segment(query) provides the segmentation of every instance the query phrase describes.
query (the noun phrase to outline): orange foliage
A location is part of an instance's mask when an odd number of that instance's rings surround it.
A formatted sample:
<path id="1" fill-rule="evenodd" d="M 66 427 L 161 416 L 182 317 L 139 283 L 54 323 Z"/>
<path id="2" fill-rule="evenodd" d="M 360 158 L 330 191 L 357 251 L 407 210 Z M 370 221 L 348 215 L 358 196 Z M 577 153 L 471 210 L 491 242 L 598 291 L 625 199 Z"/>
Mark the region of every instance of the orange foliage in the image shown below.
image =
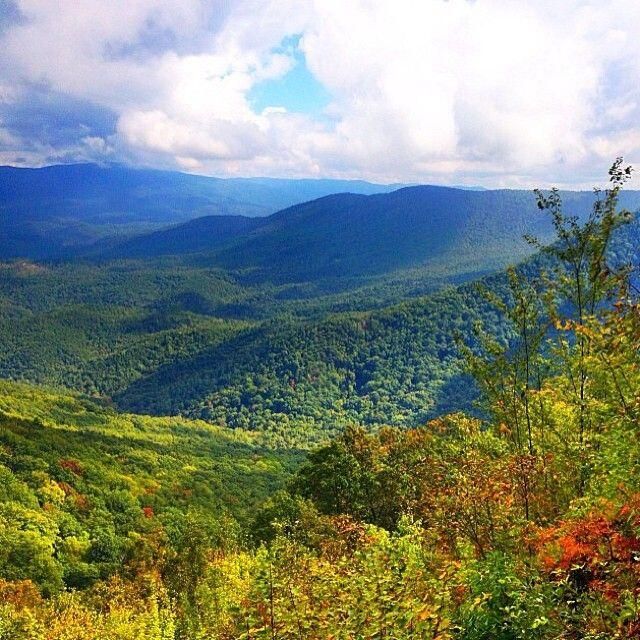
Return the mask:
<path id="1" fill-rule="evenodd" d="M 75 489 L 69 484 L 65 482 L 61 481 L 57 483 L 59 487 L 63 490 L 64 494 L 68 496 L 75 493 Z"/>
<path id="2" fill-rule="evenodd" d="M 88 511 L 90 508 L 90 504 L 88 499 L 85 495 L 77 493 L 74 497 L 74 503 L 76 508 L 80 511 Z"/>
<path id="3" fill-rule="evenodd" d="M 39 590 L 31 580 L 23 580 L 11 582 L 0 579 L 0 602 L 10 604 L 18 609 L 29 608 L 33 608 L 41 604 L 42 600 Z"/>
<path id="4" fill-rule="evenodd" d="M 62 469 L 68 470 L 75 475 L 80 476 L 84 476 L 84 470 L 80 462 L 76 460 L 72 459 L 61 459 L 57 462 Z"/>
<path id="5" fill-rule="evenodd" d="M 538 557 L 543 570 L 557 577 L 573 580 L 579 575 L 581 588 L 595 590 L 610 599 L 616 599 L 619 587 L 630 588 L 640 594 L 640 496 L 636 496 L 630 502 L 619 508 L 604 502 L 600 508 L 579 519 L 567 521 L 541 531 L 537 537 Z"/>
<path id="6" fill-rule="evenodd" d="M 370 540 L 365 527 L 362 523 L 347 515 L 329 516 L 325 520 L 326 527 L 323 538 L 320 545 L 323 555 L 330 558 L 338 558 L 347 553 L 351 553 L 356 549 L 366 545 Z"/>

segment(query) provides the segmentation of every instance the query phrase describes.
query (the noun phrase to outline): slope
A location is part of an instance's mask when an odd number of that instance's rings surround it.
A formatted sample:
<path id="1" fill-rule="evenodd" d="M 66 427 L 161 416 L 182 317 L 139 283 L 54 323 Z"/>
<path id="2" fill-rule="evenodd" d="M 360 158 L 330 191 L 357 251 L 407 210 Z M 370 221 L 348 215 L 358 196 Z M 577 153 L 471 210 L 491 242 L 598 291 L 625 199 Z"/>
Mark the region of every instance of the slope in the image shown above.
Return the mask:
<path id="1" fill-rule="evenodd" d="M 133 257 L 137 259 L 170 255 L 181 255 L 219 250 L 260 226 L 264 219 L 241 216 L 228 216 L 206 216 L 197 218 L 186 223 L 131 238 L 114 246 L 103 247 L 97 246 L 88 251 L 89 256 L 98 255 L 102 258 L 122 258 Z"/>
<path id="2" fill-rule="evenodd" d="M 470 337 L 478 321 L 501 339 L 509 339 L 509 333 L 498 311 L 478 293 L 478 284 L 499 296 L 507 297 L 507 280 L 503 271 L 476 282 L 448 289 L 381 310 L 362 313 L 341 313 L 317 320 L 276 320 L 244 329 L 231 338 L 197 354 L 161 367 L 154 374 L 141 378 L 113 397 L 120 406 L 134 411 L 184 414 L 238 427 L 271 431 L 312 439 L 326 430 L 331 431 L 350 423 L 414 426 L 449 411 L 470 410 L 476 393 L 468 377 L 462 374 L 462 364 L 456 341 L 459 335 Z M 609 255 L 612 263 L 637 265 L 640 261 L 640 225 L 637 219 L 617 233 Z M 532 278 L 546 267 L 546 257 L 536 256 L 519 267 Z"/>
<path id="3" fill-rule="evenodd" d="M 527 191 L 477 191 L 424 186 L 400 189 L 391 193 L 370 195 L 336 194 L 291 207 L 244 229 L 233 238 L 218 229 L 212 219 L 203 220 L 196 228 L 193 223 L 177 227 L 163 235 L 143 236 L 118 247 L 116 255 L 134 258 L 169 252 L 176 254 L 202 254 L 191 259 L 193 264 L 214 266 L 241 273 L 243 283 L 276 283 L 329 282 L 335 291 L 364 285 L 364 280 L 387 275 L 397 271 L 416 267 L 454 282 L 475 277 L 517 261 L 530 254 L 532 250 L 523 239 L 523 234 L 534 234 L 544 242 L 551 238 L 551 225 L 545 217 L 538 214 L 534 197 Z M 586 192 L 563 193 L 566 205 L 580 217 L 592 206 L 593 194 Z M 640 192 L 624 193 L 623 204 L 634 210 L 640 207 Z"/>

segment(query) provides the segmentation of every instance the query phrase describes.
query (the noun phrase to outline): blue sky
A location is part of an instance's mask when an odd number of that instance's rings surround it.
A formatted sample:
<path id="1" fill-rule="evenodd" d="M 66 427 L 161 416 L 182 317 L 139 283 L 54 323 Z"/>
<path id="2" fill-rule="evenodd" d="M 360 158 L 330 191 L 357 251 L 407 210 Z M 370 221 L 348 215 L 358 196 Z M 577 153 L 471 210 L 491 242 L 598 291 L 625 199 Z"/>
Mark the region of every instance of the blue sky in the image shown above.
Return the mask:
<path id="1" fill-rule="evenodd" d="M 322 116 L 324 110 L 330 103 L 331 98 L 329 93 L 308 69 L 305 56 L 299 47 L 301 34 L 296 34 L 284 39 L 280 46 L 274 49 L 273 53 L 283 53 L 289 55 L 292 60 L 292 68 L 280 77 L 266 80 L 256 84 L 248 94 L 249 101 L 254 111 L 261 112 L 266 109 L 282 107 L 288 111 L 307 114 L 318 117 Z"/>
<path id="2" fill-rule="evenodd" d="M 640 3 L 636 0 L 393 0 L 180 0 L 1 0 L 0 17 L 0 163 L 28 166 L 77 161 L 117 162 L 224 176 L 250 175 L 361 178 L 379 181 L 521 187 L 558 185 L 588 187 L 600 180 L 617 154 L 640 163 Z"/>

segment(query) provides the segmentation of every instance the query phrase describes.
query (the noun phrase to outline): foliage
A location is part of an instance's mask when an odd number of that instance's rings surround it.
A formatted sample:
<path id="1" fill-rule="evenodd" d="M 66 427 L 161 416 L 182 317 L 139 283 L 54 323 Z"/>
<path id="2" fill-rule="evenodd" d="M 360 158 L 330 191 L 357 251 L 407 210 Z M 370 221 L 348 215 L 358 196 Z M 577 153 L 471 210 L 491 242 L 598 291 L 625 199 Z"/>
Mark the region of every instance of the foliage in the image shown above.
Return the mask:
<path id="1" fill-rule="evenodd" d="M 254 506 L 280 487 L 296 460 L 295 452 L 276 452 L 249 434 L 227 432 L 203 423 L 117 414 L 80 397 L 4 382 L 0 386 L 0 575 L 6 580 L 32 580 L 46 596 L 67 587 L 84 588 L 117 572 L 124 565 L 152 564 L 161 555 L 175 578 L 180 573 L 176 562 L 191 550 L 199 530 L 201 549 L 241 538 L 237 522 L 247 522 Z"/>
<path id="2" fill-rule="evenodd" d="M 410 429 L 380 424 L 351 425 L 304 457 L 294 449 L 273 448 L 287 442 L 279 412 L 270 431 L 259 433 L 215 427 L 206 422 L 121 414 L 86 397 L 9 382 L 0 383 L 0 639 L 77 640 L 100 638 L 170 640 L 430 638 L 441 640 L 610 640 L 640 638 L 640 436 L 640 309 L 632 273 L 613 264 L 624 253 L 610 231 L 625 219 L 616 208 L 619 191 L 628 174 L 617 161 L 611 172 L 612 184 L 584 223 L 564 215 L 557 196 L 539 200 L 553 215 L 560 242 L 546 252 L 554 257 L 507 272 L 497 290 L 473 300 L 484 322 L 470 322 L 463 352 L 482 394 L 480 414 L 449 413 Z M 377 330 L 392 368 L 397 365 L 391 335 L 410 326 L 391 324 Z M 348 362 L 371 336 L 359 340 L 346 331 L 343 344 L 333 352 Z M 299 341 L 281 342 L 298 363 L 292 392 L 305 387 L 297 344 L 304 345 L 304 331 Z M 358 330 L 366 337 L 373 323 L 408 306 L 367 317 Z M 346 403 L 333 411 L 346 425 L 352 418 Z M 263 379 L 254 374 L 252 394 L 264 392 Z"/>

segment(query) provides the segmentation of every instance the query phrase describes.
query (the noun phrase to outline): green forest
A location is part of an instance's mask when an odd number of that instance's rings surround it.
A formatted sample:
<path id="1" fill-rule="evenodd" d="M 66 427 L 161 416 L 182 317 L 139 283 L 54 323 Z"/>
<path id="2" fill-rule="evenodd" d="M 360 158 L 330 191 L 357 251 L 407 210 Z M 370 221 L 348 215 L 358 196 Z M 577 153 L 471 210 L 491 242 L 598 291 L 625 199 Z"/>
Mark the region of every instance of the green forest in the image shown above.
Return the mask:
<path id="1" fill-rule="evenodd" d="M 504 301 L 510 296 L 506 265 L 515 263 L 521 278 L 539 279 L 552 259 L 522 237 L 535 235 L 543 245 L 554 241 L 553 218 L 541 214 L 531 193 L 514 190 L 471 191 L 421 185 L 378 194 L 334 194 L 264 217 L 209 215 L 157 231 L 127 237 L 121 228 L 114 236 L 57 259 L 38 260 L 37 242 L 18 259 L 0 249 L 0 378 L 67 388 L 110 403 L 121 411 L 161 416 L 174 415 L 262 433 L 284 446 L 307 447 L 342 431 L 347 425 L 415 427 L 444 414 L 459 411 L 480 415 L 475 404 L 479 390 L 466 369 L 458 343 L 461 335 L 473 342 L 477 323 L 501 341 L 516 336 L 497 306 L 480 292 L 487 289 Z M 65 223 L 55 212 L 66 207 L 71 196 L 87 217 L 107 225 L 118 202 L 141 215 L 140 193 L 147 207 L 175 187 L 219 189 L 225 186 L 171 173 L 173 183 L 163 173 L 71 166 L 48 171 L 11 170 L 12 181 L 3 189 L 13 195 L 2 208 L 13 212 L 30 190 L 51 205 L 51 215 L 36 210 L 64 235 Z M 639 262 L 640 223 L 636 218 L 613 232 L 607 258 L 615 264 Z M 592 192 L 561 192 L 563 203 L 580 224 L 586 223 L 593 198 Z M 635 211 L 640 207 L 640 191 L 621 191 L 619 206 Z M 63 177 L 67 190 L 48 182 L 52 173 Z"/>
<path id="2" fill-rule="evenodd" d="M 201 640 L 263 639 L 606 640 L 640 637 L 640 305 L 637 274 L 638 229 L 634 214 L 621 206 L 621 193 L 632 172 L 619 158 L 610 169 L 608 189 L 595 192 L 589 212 L 573 216 L 558 190 L 531 195 L 554 236 L 528 239 L 536 255 L 518 266 L 455 287 L 451 282 L 407 294 L 420 269 L 390 273 L 351 289 L 286 297 L 292 283 L 244 283 L 220 268 L 174 259 L 53 262 L 13 261 L 3 264 L 0 282 L 2 358 L 0 394 L 0 640 Z M 386 289 L 386 304 L 368 304 Z"/>

